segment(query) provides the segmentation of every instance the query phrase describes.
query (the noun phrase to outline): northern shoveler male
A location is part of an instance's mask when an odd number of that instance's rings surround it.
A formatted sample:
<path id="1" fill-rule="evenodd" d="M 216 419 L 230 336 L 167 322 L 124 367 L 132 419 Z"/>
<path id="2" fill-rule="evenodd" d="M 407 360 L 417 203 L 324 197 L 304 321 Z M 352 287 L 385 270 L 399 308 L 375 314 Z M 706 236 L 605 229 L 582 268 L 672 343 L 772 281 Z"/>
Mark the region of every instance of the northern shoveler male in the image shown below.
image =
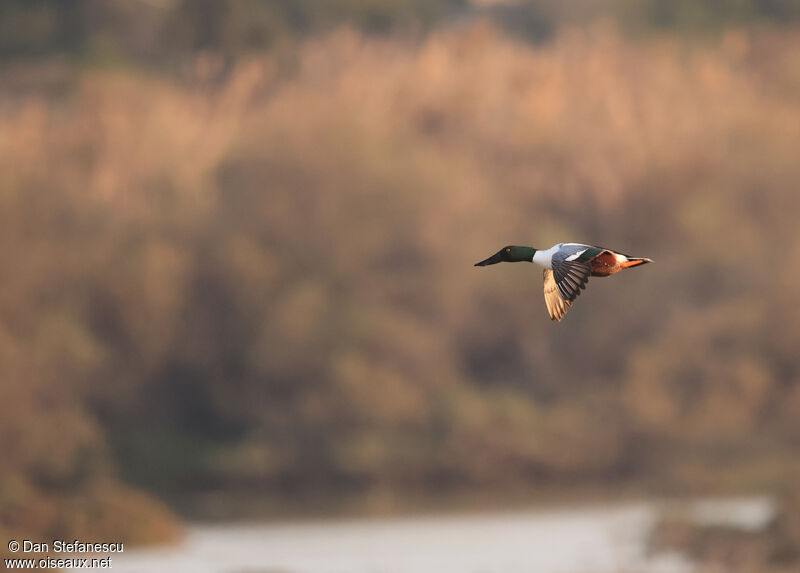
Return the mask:
<path id="1" fill-rule="evenodd" d="M 606 248 L 576 243 L 558 243 L 550 248 L 542 250 L 524 246 L 507 246 L 488 258 L 475 264 L 475 266 L 485 266 L 503 262 L 533 262 L 544 268 L 544 298 L 551 320 L 560 321 L 579 294 L 585 288 L 590 276 L 606 277 L 625 269 L 653 262 L 649 259 L 632 257 Z"/>

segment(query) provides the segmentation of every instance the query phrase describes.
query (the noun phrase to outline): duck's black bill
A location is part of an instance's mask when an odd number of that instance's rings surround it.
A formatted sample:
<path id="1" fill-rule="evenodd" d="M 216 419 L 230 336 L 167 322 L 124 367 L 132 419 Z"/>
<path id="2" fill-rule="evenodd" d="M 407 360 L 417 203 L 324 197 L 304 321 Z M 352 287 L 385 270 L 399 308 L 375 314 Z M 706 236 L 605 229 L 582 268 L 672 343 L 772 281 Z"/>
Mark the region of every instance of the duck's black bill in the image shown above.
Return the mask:
<path id="1" fill-rule="evenodd" d="M 503 261 L 502 255 L 504 250 L 500 250 L 495 254 L 488 258 L 475 264 L 474 266 L 486 266 L 498 263 Z"/>

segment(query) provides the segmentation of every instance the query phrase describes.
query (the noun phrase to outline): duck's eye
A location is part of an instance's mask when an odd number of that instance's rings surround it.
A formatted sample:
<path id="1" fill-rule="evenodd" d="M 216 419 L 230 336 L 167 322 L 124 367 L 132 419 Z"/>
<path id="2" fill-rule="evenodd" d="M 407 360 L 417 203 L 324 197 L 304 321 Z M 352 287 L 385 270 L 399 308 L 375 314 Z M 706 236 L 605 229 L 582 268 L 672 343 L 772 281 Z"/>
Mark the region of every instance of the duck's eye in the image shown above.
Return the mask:
<path id="1" fill-rule="evenodd" d="M 506 252 L 510 252 L 511 250 L 511 248 L 506 248 L 506 250 L 505 248 Z"/>

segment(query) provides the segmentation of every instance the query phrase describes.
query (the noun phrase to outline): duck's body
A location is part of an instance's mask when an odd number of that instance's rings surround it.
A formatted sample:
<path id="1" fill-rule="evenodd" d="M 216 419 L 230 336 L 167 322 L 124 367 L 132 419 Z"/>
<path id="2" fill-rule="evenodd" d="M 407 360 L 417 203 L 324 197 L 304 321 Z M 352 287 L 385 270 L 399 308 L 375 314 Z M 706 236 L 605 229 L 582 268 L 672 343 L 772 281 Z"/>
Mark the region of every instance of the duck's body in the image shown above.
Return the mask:
<path id="1" fill-rule="evenodd" d="M 511 246 L 505 247 L 491 257 L 474 265 L 485 266 L 502 262 L 532 262 L 544 268 L 544 298 L 551 319 L 560 321 L 576 298 L 585 287 L 590 276 L 606 277 L 624 269 L 652 262 L 650 259 L 633 257 L 606 248 L 576 243 L 559 243 L 547 249 L 541 250 L 530 247 Z"/>

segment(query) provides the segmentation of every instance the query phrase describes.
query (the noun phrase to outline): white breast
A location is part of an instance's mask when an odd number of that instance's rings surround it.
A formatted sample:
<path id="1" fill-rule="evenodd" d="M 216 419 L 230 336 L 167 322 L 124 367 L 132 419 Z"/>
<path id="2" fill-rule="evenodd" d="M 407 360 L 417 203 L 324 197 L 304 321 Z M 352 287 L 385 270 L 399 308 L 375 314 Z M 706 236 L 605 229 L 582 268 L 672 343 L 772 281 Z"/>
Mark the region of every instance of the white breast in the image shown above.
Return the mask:
<path id="1" fill-rule="evenodd" d="M 554 254 L 560 249 L 561 244 L 559 243 L 546 250 L 537 250 L 534 254 L 532 261 L 540 266 L 544 268 L 552 269 L 552 258 Z"/>

